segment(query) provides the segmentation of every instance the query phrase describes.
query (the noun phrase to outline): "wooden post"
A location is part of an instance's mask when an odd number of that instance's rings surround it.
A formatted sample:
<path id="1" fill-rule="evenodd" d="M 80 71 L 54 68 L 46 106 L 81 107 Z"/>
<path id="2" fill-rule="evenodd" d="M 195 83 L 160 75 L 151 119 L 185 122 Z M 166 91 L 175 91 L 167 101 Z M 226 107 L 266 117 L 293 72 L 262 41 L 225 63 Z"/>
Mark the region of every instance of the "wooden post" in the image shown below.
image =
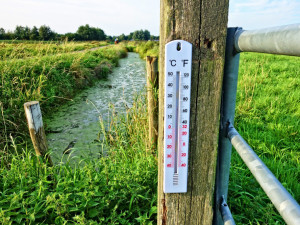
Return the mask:
<path id="1" fill-rule="evenodd" d="M 222 81 L 224 62 L 228 12 L 228 0 L 195 0 L 191 1 L 179 0 L 161 0 L 161 21 L 160 30 L 159 99 L 159 125 L 158 148 L 159 171 L 158 174 L 158 224 L 199 224 L 208 225 L 213 223 L 214 190 L 217 154 Z M 165 44 L 175 39 L 181 39 L 189 42 L 193 44 L 192 67 L 191 102 L 190 127 L 189 160 L 188 177 L 188 193 L 168 194 L 163 193 L 163 150 L 164 131 L 163 127 L 164 121 L 164 84 L 165 76 L 164 72 L 165 48 Z"/>
<path id="2" fill-rule="evenodd" d="M 31 101 L 33 102 L 28 102 L 24 104 L 24 107 L 27 120 L 30 134 L 31 138 L 36 154 L 38 158 L 41 157 L 48 163 L 48 165 L 52 166 L 53 164 L 49 154 L 48 155 L 48 150 L 46 138 L 45 133 L 43 126 L 42 116 L 40 108 L 39 103 L 38 101 Z"/>
<path id="3" fill-rule="evenodd" d="M 148 110 L 149 132 L 149 145 L 151 149 L 155 149 L 157 148 L 158 126 L 158 98 L 157 94 L 158 88 L 158 59 L 155 57 L 148 56 L 146 57 L 147 77 L 147 90 L 148 106 Z"/>

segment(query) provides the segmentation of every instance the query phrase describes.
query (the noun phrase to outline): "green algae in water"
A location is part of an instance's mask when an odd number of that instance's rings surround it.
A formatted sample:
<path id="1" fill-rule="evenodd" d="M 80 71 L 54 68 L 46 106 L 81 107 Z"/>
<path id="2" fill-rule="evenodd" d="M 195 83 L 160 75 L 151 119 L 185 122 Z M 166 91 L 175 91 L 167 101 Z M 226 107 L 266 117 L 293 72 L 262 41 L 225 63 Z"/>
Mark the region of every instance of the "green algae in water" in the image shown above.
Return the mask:
<path id="1" fill-rule="evenodd" d="M 134 95 L 140 93 L 144 88 L 146 84 L 146 73 L 144 60 L 140 59 L 138 54 L 134 53 L 128 53 L 128 57 L 119 61 L 119 67 L 115 68 L 106 80 L 99 81 L 95 86 L 83 91 L 74 97 L 73 100 L 64 105 L 56 112 L 54 112 L 50 118 L 45 119 L 47 126 L 47 139 L 53 161 L 57 163 L 63 159 L 68 157 L 80 159 L 87 158 L 97 158 L 104 152 L 102 144 L 99 140 L 100 125 L 99 120 L 100 115 L 104 121 L 107 121 L 111 112 L 111 105 L 114 105 L 115 113 L 124 113 L 127 106 L 131 107 Z M 66 149 L 69 154 L 62 154 Z"/>

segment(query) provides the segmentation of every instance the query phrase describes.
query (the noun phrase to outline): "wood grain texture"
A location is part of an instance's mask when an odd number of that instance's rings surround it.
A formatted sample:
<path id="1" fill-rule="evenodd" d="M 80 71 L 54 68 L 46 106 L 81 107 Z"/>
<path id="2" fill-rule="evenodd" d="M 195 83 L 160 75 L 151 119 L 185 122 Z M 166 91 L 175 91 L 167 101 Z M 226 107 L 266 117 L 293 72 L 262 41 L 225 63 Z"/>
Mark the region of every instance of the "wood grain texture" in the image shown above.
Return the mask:
<path id="1" fill-rule="evenodd" d="M 212 223 L 213 218 L 214 190 L 218 140 L 220 104 L 223 72 L 225 51 L 228 11 L 228 0 L 161 0 L 160 46 L 159 99 L 159 117 L 158 158 L 159 162 L 158 183 L 158 224 L 189 224 L 187 225 L 200 224 L 207 225 Z M 165 44 L 175 39 L 181 39 L 192 43 L 193 47 L 193 54 L 191 96 L 190 134 L 189 153 L 188 192 L 184 194 L 163 194 L 163 148 L 164 132 L 163 128 L 164 120 L 164 66 Z"/>
<path id="2" fill-rule="evenodd" d="M 147 80 L 147 88 L 148 110 L 149 132 L 149 148 L 153 150 L 157 148 L 158 126 L 158 101 L 156 95 L 155 97 L 157 90 L 158 92 L 158 61 L 157 57 L 146 56 Z"/>
<path id="3" fill-rule="evenodd" d="M 39 104 L 39 102 L 35 101 L 31 101 L 33 102 L 28 102 L 24 104 L 25 113 L 27 120 L 31 139 L 37 156 L 42 158 L 46 161 L 48 165 L 52 166 L 53 164 L 49 154 L 48 153 L 48 149 L 46 137 L 43 125 L 42 116 Z"/>

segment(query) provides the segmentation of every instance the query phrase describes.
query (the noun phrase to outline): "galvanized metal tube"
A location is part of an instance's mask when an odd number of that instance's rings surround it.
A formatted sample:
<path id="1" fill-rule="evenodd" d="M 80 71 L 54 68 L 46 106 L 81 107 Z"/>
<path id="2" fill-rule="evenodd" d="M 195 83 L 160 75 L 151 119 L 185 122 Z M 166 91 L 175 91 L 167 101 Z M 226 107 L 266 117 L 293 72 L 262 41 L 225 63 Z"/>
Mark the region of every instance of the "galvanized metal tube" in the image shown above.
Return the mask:
<path id="1" fill-rule="evenodd" d="M 287 55 L 296 56 L 300 56 L 300 24 L 292 24 L 294 25 L 289 25 L 270 28 L 255 30 L 242 30 L 237 32 L 235 40 L 235 49 L 239 52 L 255 52 L 266 53 Z"/>
<path id="2" fill-rule="evenodd" d="M 235 34 L 240 28 L 227 28 L 227 34 L 226 47 L 224 72 L 222 96 L 220 125 L 219 138 L 218 161 L 216 176 L 216 191 L 215 202 L 214 223 L 218 225 L 224 225 L 223 220 L 220 211 L 220 200 L 223 195 L 226 201 L 227 199 L 228 186 L 232 144 L 231 144 L 227 137 L 227 125 L 229 122 L 233 124 L 234 120 L 236 97 L 239 63 L 240 54 L 235 51 L 234 46 L 234 40 Z"/>
<path id="3" fill-rule="evenodd" d="M 296 201 L 282 185 L 267 167 L 255 153 L 242 137 L 239 134 L 233 126 L 230 126 L 228 132 L 228 136 L 232 144 L 235 148 L 258 182 L 270 199 L 280 214 L 288 225 L 300 225 L 300 206 Z"/>
<path id="4" fill-rule="evenodd" d="M 220 207 L 220 209 L 222 216 L 224 224 L 225 225 L 235 225 L 235 222 L 233 218 L 227 203 L 226 202 L 224 198 L 224 196 L 222 196 Z"/>

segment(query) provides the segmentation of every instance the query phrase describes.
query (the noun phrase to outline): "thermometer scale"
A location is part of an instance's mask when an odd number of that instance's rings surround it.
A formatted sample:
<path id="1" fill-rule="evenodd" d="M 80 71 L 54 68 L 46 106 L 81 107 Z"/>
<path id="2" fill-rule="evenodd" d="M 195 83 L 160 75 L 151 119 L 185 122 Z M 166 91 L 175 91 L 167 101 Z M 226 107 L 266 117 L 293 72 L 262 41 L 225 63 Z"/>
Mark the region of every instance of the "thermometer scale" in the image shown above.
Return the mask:
<path id="1" fill-rule="evenodd" d="M 191 43 L 181 40 L 175 40 L 166 44 L 165 49 L 165 88 L 164 117 L 164 193 L 182 193 L 187 192 L 188 162 L 189 134 L 190 107 L 191 83 L 192 44 Z"/>

